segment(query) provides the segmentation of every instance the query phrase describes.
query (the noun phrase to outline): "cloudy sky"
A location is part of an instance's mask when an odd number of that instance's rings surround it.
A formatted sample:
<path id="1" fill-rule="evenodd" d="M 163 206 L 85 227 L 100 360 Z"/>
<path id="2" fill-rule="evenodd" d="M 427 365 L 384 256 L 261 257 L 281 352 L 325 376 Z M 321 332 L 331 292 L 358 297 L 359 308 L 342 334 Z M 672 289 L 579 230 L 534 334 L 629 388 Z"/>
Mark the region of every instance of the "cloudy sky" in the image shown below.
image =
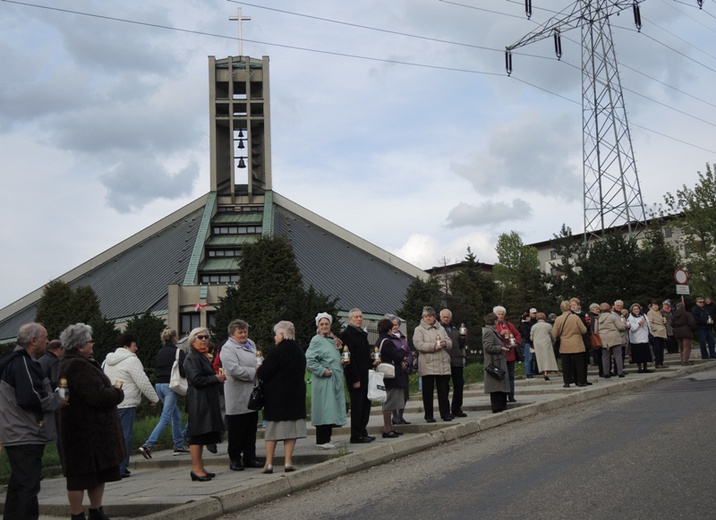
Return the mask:
<path id="1" fill-rule="evenodd" d="M 0 205 L 3 217 L 0 227 L 0 307 L 10 303 L 165 216 L 209 190 L 207 56 L 238 55 L 237 23 L 228 21 L 240 6 L 251 20 L 243 25 L 244 55 L 270 56 L 274 190 L 422 268 L 463 259 L 468 245 L 481 261 L 494 262 L 498 234 L 517 231 L 526 243 L 548 240 L 566 223 L 576 232 L 583 231 L 582 187 L 580 37 L 578 29 L 562 34 L 563 60 L 555 60 L 551 39 L 531 44 L 515 53 L 511 78 L 504 72 L 504 50 L 571 3 L 567 0 L 533 0 L 532 20 L 526 20 L 523 0 L 256 0 L 248 3 L 223 0 L 128 1 L 68 0 L 0 1 Z M 700 11 L 695 0 L 649 0 L 641 3 L 642 31 L 635 31 L 631 9 L 612 19 L 614 37 L 643 197 L 647 205 L 661 202 L 665 193 L 696 182 L 697 173 L 716 160 L 716 4 L 705 0 Z"/>

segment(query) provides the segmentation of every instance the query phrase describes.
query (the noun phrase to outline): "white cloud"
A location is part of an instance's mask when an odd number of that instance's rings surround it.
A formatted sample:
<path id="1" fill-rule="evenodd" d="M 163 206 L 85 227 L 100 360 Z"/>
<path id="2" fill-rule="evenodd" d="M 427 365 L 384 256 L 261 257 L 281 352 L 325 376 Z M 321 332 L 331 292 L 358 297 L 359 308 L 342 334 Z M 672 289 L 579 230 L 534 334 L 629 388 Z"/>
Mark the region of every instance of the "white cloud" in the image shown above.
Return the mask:
<path id="1" fill-rule="evenodd" d="M 504 73 L 504 48 L 537 27 L 550 13 L 535 10 L 532 21 L 525 20 L 521 4 L 499 0 L 472 2 L 472 8 L 433 0 L 359 0 L 352 2 L 283 0 L 266 6 L 393 31 L 389 34 L 244 5 L 245 54 L 270 56 L 273 178 L 275 190 L 368 240 L 424 268 L 464 258 L 468 244 L 481 261 L 494 262 L 494 244 L 498 234 L 516 230 L 526 243 L 549 239 L 564 223 L 581 232 L 581 91 L 579 29 L 563 33 L 563 61 L 555 60 L 550 38 L 520 50 L 514 57 L 512 78 Z M 47 255 L 7 255 L 0 274 L 1 306 L 29 292 L 208 191 L 209 180 L 207 56 L 237 55 L 235 4 L 221 0 L 191 0 L 109 3 L 96 0 L 55 0 L 49 6 L 217 34 L 211 37 L 0 2 L 0 54 L 4 71 L 0 79 L 0 204 L 8 215 L 21 216 L 10 226 L 0 226 L 0 248 L 18 252 L 29 237 L 44 237 Z M 644 200 L 649 205 L 684 184 L 692 185 L 706 162 L 714 162 L 716 108 L 710 99 L 716 62 L 711 51 L 714 23 L 708 6 L 702 11 L 675 2 L 642 3 L 642 34 L 633 32 L 630 12 L 612 20 L 625 97 Z M 409 66 L 328 53 L 410 62 L 422 66 Z M 700 117 L 704 123 L 668 107 Z"/>
<path id="2" fill-rule="evenodd" d="M 532 209 L 528 202 L 520 198 L 517 198 L 509 200 L 487 201 L 479 205 L 474 205 L 462 202 L 450 211 L 447 218 L 448 222 L 448 227 L 483 226 L 492 226 L 508 221 L 517 221 L 530 219 L 533 215 Z"/>

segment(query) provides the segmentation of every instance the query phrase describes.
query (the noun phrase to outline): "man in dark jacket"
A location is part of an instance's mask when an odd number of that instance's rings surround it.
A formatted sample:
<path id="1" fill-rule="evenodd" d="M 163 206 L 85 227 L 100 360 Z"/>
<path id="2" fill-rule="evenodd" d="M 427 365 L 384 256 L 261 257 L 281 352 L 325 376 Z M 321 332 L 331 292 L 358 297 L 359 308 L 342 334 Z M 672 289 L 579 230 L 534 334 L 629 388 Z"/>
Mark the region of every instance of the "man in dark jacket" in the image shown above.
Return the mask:
<path id="1" fill-rule="evenodd" d="M 453 390 L 451 405 L 451 415 L 454 417 L 468 417 L 462 410 L 463 401 L 465 354 L 465 340 L 464 336 L 460 336 L 458 328 L 451 324 L 452 316 L 452 312 L 448 309 L 442 309 L 440 312 L 440 320 L 441 324 L 452 341 L 452 347 L 449 351 L 451 368 L 451 375 Z"/>
<path id="2" fill-rule="evenodd" d="M 367 334 L 362 328 L 363 318 L 361 309 L 354 308 L 350 310 L 348 316 L 349 324 L 344 331 L 340 334 L 340 338 L 344 345 L 348 346 L 350 353 L 350 363 L 345 366 L 344 370 L 346 382 L 348 386 L 350 396 L 351 430 L 350 443 L 370 443 L 376 438 L 367 434 L 367 426 L 370 416 L 371 403 L 367 396 L 368 390 L 368 371 L 373 363 L 371 356 L 372 349 L 367 338 Z"/>
<path id="3" fill-rule="evenodd" d="M 61 342 L 55 339 L 49 342 L 45 354 L 41 356 L 38 360 L 42 368 L 43 375 L 49 379 L 53 391 L 58 387 L 58 366 L 64 352 L 61 347 Z"/>
<path id="4" fill-rule="evenodd" d="M 716 354 L 713 334 L 712 330 L 713 326 L 713 318 L 709 313 L 705 306 L 705 301 L 703 297 L 697 297 L 696 304 L 691 311 L 696 325 L 698 338 L 702 359 L 716 358 Z"/>
<path id="5" fill-rule="evenodd" d="M 35 360 L 44 353 L 48 343 L 46 329 L 38 323 L 27 323 L 20 328 L 17 337 L 18 348 L 0 361 L 0 442 L 4 445 L 11 469 L 4 509 L 4 519 L 14 519 L 33 520 L 39 517 L 38 495 L 40 490 L 42 459 L 45 444 L 54 441 L 56 436 L 55 413 L 65 401 L 51 391 L 49 381 L 43 375 L 41 365 Z"/>

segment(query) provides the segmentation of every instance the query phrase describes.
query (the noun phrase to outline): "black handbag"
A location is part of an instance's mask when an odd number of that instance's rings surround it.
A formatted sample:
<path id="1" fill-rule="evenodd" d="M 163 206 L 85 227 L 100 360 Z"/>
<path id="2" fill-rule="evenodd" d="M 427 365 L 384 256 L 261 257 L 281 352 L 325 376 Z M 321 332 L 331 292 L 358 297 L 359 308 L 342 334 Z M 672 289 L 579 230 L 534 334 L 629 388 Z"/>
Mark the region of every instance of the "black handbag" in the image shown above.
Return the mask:
<path id="1" fill-rule="evenodd" d="M 500 381 L 504 380 L 506 374 L 505 370 L 493 364 L 494 363 L 489 363 L 485 368 L 485 372 L 492 377 Z"/>
<path id="2" fill-rule="evenodd" d="M 248 401 L 247 407 L 251 410 L 258 411 L 264 408 L 265 401 L 263 388 L 263 384 L 260 380 L 253 388 Z"/>

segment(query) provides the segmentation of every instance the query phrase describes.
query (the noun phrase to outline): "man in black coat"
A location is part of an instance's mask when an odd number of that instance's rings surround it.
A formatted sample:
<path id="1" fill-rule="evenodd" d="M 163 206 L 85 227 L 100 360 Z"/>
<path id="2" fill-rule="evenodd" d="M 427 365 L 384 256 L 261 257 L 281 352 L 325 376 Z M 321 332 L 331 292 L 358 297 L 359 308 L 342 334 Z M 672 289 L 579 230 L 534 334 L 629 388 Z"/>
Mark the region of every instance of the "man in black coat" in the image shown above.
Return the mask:
<path id="1" fill-rule="evenodd" d="M 453 392 L 451 406 L 451 415 L 454 417 L 466 417 L 467 415 L 462 411 L 464 384 L 465 348 L 465 337 L 459 335 L 459 329 L 451 324 L 452 316 L 452 312 L 446 308 L 440 311 L 440 322 L 443 327 L 450 338 L 452 342 L 452 347 L 449 351 L 451 366 L 451 372 L 450 376 L 453 384 Z"/>
<path id="2" fill-rule="evenodd" d="M 696 325 L 698 338 L 702 359 L 716 358 L 715 342 L 712 330 L 713 326 L 713 318 L 706 307 L 705 300 L 703 297 L 697 297 L 696 304 L 691 311 Z"/>
<path id="3" fill-rule="evenodd" d="M 371 443 L 376 438 L 367 434 L 367 426 L 370 417 L 371 403 L 367 396 L 368 390 L 368 371 L 373 363 L 371 356 L 372 349 L 367 337 L 367 333 L 362 329 L 363 319 L 362 310 L 355 308 L 350 310 L 348 316 L 349 324 L 344 331 L 340 334 L 340 338 L 344 345 L 347 345 L 350 352 L 350 363 L 345 366 L 344 370 L 346 382 L 348 386 L 350 398 L 351 432 L 350 443 Z"/>
<path id="4" fill-rule="evenodd" d="M 60 340 L 51 340 L 48 345 L 45 354 L 38 359 L 45 377 L 49 379 L 53 391 L 58 387 L 58 366 L 63 354 Z"/>

